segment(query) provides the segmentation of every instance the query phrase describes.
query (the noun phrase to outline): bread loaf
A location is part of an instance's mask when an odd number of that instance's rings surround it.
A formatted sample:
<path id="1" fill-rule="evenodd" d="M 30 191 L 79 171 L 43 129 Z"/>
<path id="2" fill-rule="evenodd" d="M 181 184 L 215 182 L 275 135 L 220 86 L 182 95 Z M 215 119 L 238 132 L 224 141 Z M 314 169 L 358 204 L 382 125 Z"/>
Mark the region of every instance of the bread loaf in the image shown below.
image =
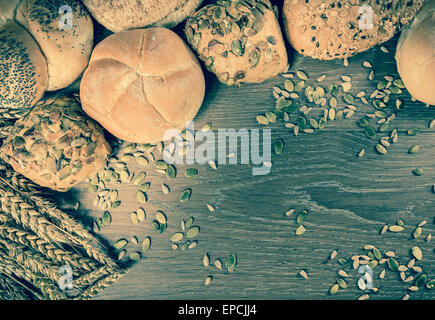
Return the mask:
<path id="1" fill-rule="evenodd" d="M 285 0 L 283 8 L 284 25 L 288 39 L 293 48 L 303 55 L 318 59 L 327 60 L 338 58 L 345 58 L 366 50 L 393 37 L 398 30 L 409 22 L 423 4 L 424 0 L 405 1 L 399 0 L 376 1 L 372 0 L 334 0 L 330 1 L 316 0 Z"/>
<path id="2" fill-rule="evenodd" d="M 161 28 L 146 28 L 129 30 L 113 34 L 105 39 L 96 46 L 92 54 L 89 66 L 83 75 L 80 87 L 80 96 L 83 109 L 86 113 L 97 121 L 106 129 L 118 138 L 132 142 L 143 143 L 161 142 L 167 129 L 182 129 L 186 126 L 186 122 L 193 119 L 200 107 L 204 97 L 205 89 L 205 82 L 203 74 L 198 62 L 193 54 L 181 38 L 169 29 Z"/>
<path id="3" fill-rule="evenodd" d="M 33 105 L 42 95 L 45 90 L 56 90 L 66 87 L 78 78 L 85 68 L 88 62 L 93 42 L 93 26 L 92 21 L 84 6 L 79 1 L 69 0 L 0 0 L 0 24 L 7 24 L 1 29 L 10 28 L 12 22 L 19 24 L 21 29 L 17 35 L 21 40 L 25 37 L 27 41 L 21 42 L 21 47 L 28 52 L 13 50 L 6 54 L 2 54 L 0 63 L 8 68 L 3 71 L 11 75 L 6 80 L 0 83 L 0 91 L 5 91 L 14 86 L 15 90 L 14 96 L 16 100 L 14 104 L 7 106 L 13 108 L 26 108 Z M 33 85 L 26 79 L 26 84 L 16 77 L 13 70 L 23 68 L 35 70 L 36 74 L 31 76 Z M 38 92 L 31 98 L 20 95 L 24 91 Z M 17 46 L 15 34 L 10 34 L 9 39 L 13 46 Z M 3 41 L 8 41 L 3 31 Z M 23 60 L 27 60 L 26 66 L 22 65 Z M 29 32 L 27 36 L 22 36 L 23 32 Z M 34 51 L 40 52 L 33 58 Z M 40 58 L 42 52 L 44 59 Z M 42 72 L 47 75 L 41 76 Z M 38 47 L 38 50 L 32 49 Z"/>
<path id="4" fill-rule="evenodd" d="M 181 22 L 201 4 L 203 0 L 139 0 L 135 1 L 127 0 L 83 0 L 84 4 L 98 22 L 108 29 L 114 32 L 124 31 L 128 29 L 139 28 L 147 26 L 161 26 L 171 28 Z"/>
<path id="5" fill-rule="evenodd" d="M 422 8 L 409 26 L 403 30 L 398 42 L 395 56 L 397 64 L 398 71 L 407 89 L 414 98 L 427 104 L 435 105 L 435 0 L 428 0 Z"/>
<path id="6" fill-rule="evenodd" d="M 110 147 L 106 141 L 101 127 L 85 115 L 77 101 L 73 98 L 61 97 L 52 101 L 40 102 L 24 117 L 18 120 L 8 136 L 0 150 L 1 157 L 12 166 L 14 170 L 22 174 L 39 185 L 59 191 L 65 191 L 99 171 L 105 166 Z"/>
<path id="7" fill-rule="evenodd" d="M 226 1 L 219 1 L 215 4 L 204 6 L 186 21 L 185 32 L 187 39 L 203 61 L 208 70 L 216 74 L 219 80 L 228 85 L 238 85 L 242 83 L 258 83 L 275 76 L 279 73 L 284 71 L 288 63 L 286 49 L 278 22 L 269 0 L 253 1 L 230 0 Z"/>

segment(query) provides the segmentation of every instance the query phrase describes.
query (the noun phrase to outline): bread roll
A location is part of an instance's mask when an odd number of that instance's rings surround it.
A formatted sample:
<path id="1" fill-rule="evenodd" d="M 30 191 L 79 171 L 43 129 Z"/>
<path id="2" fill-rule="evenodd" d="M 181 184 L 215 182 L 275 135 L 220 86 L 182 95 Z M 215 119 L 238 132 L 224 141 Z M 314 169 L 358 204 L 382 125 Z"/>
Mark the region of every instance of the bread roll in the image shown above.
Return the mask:
<path id="1" fill-rule="evenodd" d="M 230 0 L 225 2 L 221 2 L 203 7 L 187 20 L 185 30 L 187 39 L 203 61 L 208 70 L 215 73 L 220 81 L 228 85 L 239 85 L 243 83 L 258 83 L 275 76 L 286 69 L 288 62 L 286 49 L 279 25 L 269 0 L 254 1 Z"/>
<path id="2" fill-rule="evenodd" d="M 131 142 L 146 143 L 160 142 L 163 138 L 165 131 L 169 129 L 182 129 L 186 126 L 186 122 L 193 119 L 200 107 L 204 97 L 205 89 L 205 82 L 203 74 L 198 62 L 193 54 L 181 38 L 171 31 L 164 28 L 149 28 L 129 30 L 114 34 L 106 38 L 96 46 L 92 54 L 89 66 L 83 75 L 80 87 L 80 96 L 83 109 L 86 113 L 97 121 L 106 129 L 118 138 Z"/>
<path id="3" fill-rule="evenodd" d="M 41 99 L 46 89 L 48 80 L 47 65 L 46 60 L 38 45 L 27 31 L 13 21 L 9 21 L 0 25 L 0 105 L 2 109 L 15 109 L 28 108 L 32 106 Z"/>
<path id="4" fill-rule="evenodd" d="M 79 1 L 69 0 L 53 0 L 49 1 L 41 0 L 0 0 L 0 22 L 9 21 L 16 21 L 30 33 L 39 46 L 45 57 L 48 70 L 48 82 L 46 85 L 46 90 L 58 90 L 66 87 L 76 80 L 84 70 L 88 63 L 93 43 L 93 26 L 92 21 L 84 6 Z"/>
<path id="5" fill-rule="evenodd" d="M 110 148 L 109 144 L 106 142 L 102 128 L 92 120 L 87 118 L 77 101 L 72 98 L 62 97 L 51 101 L 43 102 L 34 107 L 24 118 L 18 120 L 8 136 L 0 150 L 1 157 L 12 166 L 14 170 L 20 173 L 39 185 L 59 191 L 65 191 L 104 168 Z"/>
<path id="6" fill-rule="evenodd" d="M 171 28 L 181 22 L 201 4 L 203 0 L 139 0 L 135 1 L 127 0 L 83 0 L 84 4 L 98 22 L 108 29 L 114 32 L 120 32 L 128 29 L 139 28 L 147 26 L 161 26 Z"/>
<path id="7" fill-rule="evenodd" d="M 424 103 L 431 105 L 435 105 L 435 0 L 429 0 L 421 9 L 409 27 L 404 29 L 398 41 L 395 58 L 396 57 L 398 71 L 407 89 L 414 98 Z"/>
<path id="8" fill-rule="evenodd" d="M 396 31 L 409 22 L 423 4 L 424 0 L 405 1 L 391 0 L 383 1 L 367 0 L 363 1 L 355 0 L 336 0 L 327 2 L 320 0 L 285 0 L 283 8 L 284 25 L 288 39 L 293 48 L 303 55 L 318 59 L 327 60 L 338 58 L 345 58 L 366 50 L 393 37 Z"/>

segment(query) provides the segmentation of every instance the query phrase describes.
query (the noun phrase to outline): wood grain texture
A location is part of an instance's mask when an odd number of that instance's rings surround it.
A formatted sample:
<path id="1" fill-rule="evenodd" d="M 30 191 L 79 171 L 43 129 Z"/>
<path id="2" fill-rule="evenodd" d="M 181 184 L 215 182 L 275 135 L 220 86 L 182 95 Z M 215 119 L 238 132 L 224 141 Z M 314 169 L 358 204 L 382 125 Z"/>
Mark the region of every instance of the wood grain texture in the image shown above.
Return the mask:
<path id="1" fill-rule="evenodd" d="M 332 250 L 338 250 L 338 257 L 348 258 L 354 254 L 363 254 L 363 245 L 372 244 L 384 251 L 395 250 L 400 264 L 406 264 L 410 258 L 410 248 L 415 245 L 422 247 L 424 259 L 417 264 L 422 266 L 430 278 L 435 278 L 435 256 L 432 242 L 423 241 L 429 233 L 435 234 L 434 194 L 430 188 L 435 182 L 435 129 L 428 129 L 428 122 L 435 117 L 435 109 L 410 100 L 408 95 L 402 95 L 406 105 L 393 122 L 399 131 L 399 141 L 391 146 L 386 156 L 377 155 L 373 148 L 376 141 L 369 140 L 356 124 L 357 117 L 373 109 L 358 103 L 358 113 L 351 119 L 329 122 L 326 128 L 310 135 L 302 134 L 297 137 L 279 121 L 271 126 L 273 139 L 282 138 L 285 144 L 284 154 L 274 155 L 271 173 L 264 176 L 253 176 L 250 165 L 220 165 L 217 171 L 205 165 L 177 166 L 178 176 L 173 182 L 153 170 L 152 165 L 145 169 L 151 187 L 148 193 L 150 201 L 143 206 L 147 213 L 146 221 L 134 226 L 131 222 L 128 214 L 140 207 L 135 197 L 136 186 L 126 185 L 120 189 L 121 207 L 111 210 L 113 222 L 99 233 L 101 241 L 109 245 L 120 238 L 130 239 L 135 234 L 141 242 L 147 235 L 152 237 L 152 248 L 141 260 L 130 267 L 127 275 L 99 295 L 96 299 L 355 299 L 364 293 L 355 286 L 360 275 L 349 267 L 341 267 L 336 260 L 325 262 Z M 256 115 L 272 109 L 274 104 L 271 87 L 283 86 L 284 78 L 279 77 L 258 85 L 245 85 L 239 88 L 228 88 L 218 83 L 214 76 L 207 73 L 207 90 L 206 99 L 195 121 L 196 129 L 211 121 L 214 130 L 221 128 L 260 128 L 255 119 Z M 368 70 L 360 65 L 365 59 L 373 64 L 378 81 L 384 74 L 397 75 L 393 55 L 384 53 L 377 47 L 350 59 L 350 67 L 344 67 L 342 61 L 322 62 L 296 55 L 291 58 L 291 71 L 304 70 L 313 80 L 322 74 L 328 75 L 323 86 L 331 81 L 338 83 L 341 75 L 352 75 L 352 94 L 365 90 L 369 94 L 375 87 L 376 81 L 367 81 Z M 103 213 L 92 206 L 93 198 L 83 184 L 60 197 L 59 202 L 66 208 L 78 200 L 81 204 L 76 216 L 90 226 L 92 221 Z M 180 229 L 180 220 L 192 216 L 201 229 L 197 247 L 184 252 L 171 250 L 169 236 Z M 377 266 L 374 275 L 374 286 L 380 289 L 378 294 L 370 294 L 372 299 L 400 299 L 407 291 L 398 274 L 387 270 L 386 278 L 382 280 L 377 277 L 382 268 Z M 232 252 L 237 253 L 239 264 L 234 273 L 222 272 L 213 267 L 205 268 L 202 264 L 202 256 L 207 251 L 213 260 L 218 257 L 225 257 Z M 284 212 L 290 208 L 310 210 L 305 225 L 308 231 L 301 236 L 294 235 L 297 226 L 294 217 L 285 217 Z M 335 280 L 340 267 L 350 273 L 349 288 L 341 290 L 334 297 L 327 294 Z M 163 210 L 168 218 L 168 229 L 162 235 L 153 230 L 151 223 L 157 210 Z M 378 234 L 383 225 L 395 223 L 399 219 L 405 220 L 405 230 L 400 233 Z M 416 225 L 424 218 L 428 221 L 419 240 L 412 240 L 411 235 Z M 411 299 L 435 299 L 434 291 L 422 290 L 411 294 Z M 191 200 L 183 204 L 177 200 L 178 194 L 187 186 L 193 191 Z M 186 167 L 196 167 L 200 173 L 196 179 L 188 179 L 183 176 Z M 405 132 L 410 126 L 422 129 L 417 136 L 407 136 Z M 409 146 L 419 143 L 421 151 L 414 155 L 407 153 Z M 424 167 L 425 175 L 418 177 L 413 175 L 412 170 L 417 167 Z M 308 272 L 310 278 L 306 281 L 297 274 L 302 268 Z M 163 182 L 171 188 L 170 194 L 164 195 L 160 189 Z M 385 44 L 393 53 L 398 37 Z M 203 282 L 208 274 L 213 276 L 212 284 L 206 287 Z M 364 146 L 367 153 L 360 160 L 356 155 Z M 217 207 L 211 214 L 206 207 L 207 202 Z M 130 243 L 128 247 L 129 252 L 141 248 Z M 132 163 L 128 165 L 136 171 L 143 170 Z M 311 113 L 321 113 L 315 107 Z"/>

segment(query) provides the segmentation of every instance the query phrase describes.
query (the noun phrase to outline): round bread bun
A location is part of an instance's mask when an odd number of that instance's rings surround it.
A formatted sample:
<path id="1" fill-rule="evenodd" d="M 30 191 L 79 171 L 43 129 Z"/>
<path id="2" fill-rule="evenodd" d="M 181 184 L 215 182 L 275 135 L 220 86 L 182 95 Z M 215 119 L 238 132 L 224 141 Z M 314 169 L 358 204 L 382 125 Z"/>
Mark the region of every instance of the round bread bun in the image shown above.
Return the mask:
<path id="1" fill-rule="evenodd" d="M 397 64 L 398 71 L 405 86 L 412 96 L 416 99 L 424 103 L 431 105 L 435 105 L 435 0 L 429 0 L 421 9 L 409 27 L 403 30 L 398 42 L 395 56 Z"/>
<path id="2" fill-rule="evenodd" d="M 5 139 L 0 151 L 1 158 L 11 165 L 15 171 L 20 173 L 40 186 L 46 187 L 59 191 L 66 191 L 104 168 L 109 154 L 111 150 L 110 146 L 105 139 L 103 129 L 94 121 L 86 116 L 76 99 L 68 97 L 59 97 L 40 101 L 26 116 L 17 121 L 15 126 L 11 128 L 9 136 Z"/>
<path id="3" fill-rule="evenodd" d="M 344 0 L 325 1 L 321 0 L 285 0 L 283 7 L 284 26 L 289 42 L 296 51 L 303 55 L 322 60 L 330 60 L 338 58 L 346 58 L 369 49 L 393 37 L 397 30 L 410 21 L 423 4 L 425 0 L 404 1 Z"/>
<path id="4" fill-rule="evenodd" d="M 30 34 L 32 39 L 43 53 L 47 67 L 48 77 L 48 83 L 37 83 L 38 87 L 46 86 L 44 90 L 58 90 L 66 87 L 76 80 L 87 66 L 93 44 L 93 23 L 86 9 L 79 1 L 71 0 L 0 0 L 0 24 L 13 21 L 19 24 Z"/>
<path id="5" fill-rule="evenodd" d="M 47 87 L 48 80 L 47 65 L 46 60 L 38 45 L 27 31 L 19 25 L 11 20 L 0 25 L 0 104 L 2 109 L 23 109 L 30 108 L 41 99 Z"/>
<path id="6" fill-rule="evenodd" d="M 71 0 L 21 0 L 16 10 L 16 20 L 25 27 L 28 32 L 32 35 L 39 45 L 47 60 L 48 70 L 48 83 L 47 90 L 51 91 L 65 88 L 76 80 L 87 66 L 93 44 L 93 23 L 86 9 L 79 1 Z M 72 18 L 68 22 L 68 17 Z"/>
<path id="7" fill-rule="evenodd" d="M 83 0 L 84 4 L 98 22 L 108 29 L 114 32 L 119 32 L 124 30 L 149 26 L 161 26 L 171 28 L 186 19 L 202 2 L 202 0 L 139 0 L 135 1 L 127 0 Z"/>
<path id="8" fill-rule="evenodd" d="M 202 103 L 205 92 L 205 80 L 200 66 L 196 58 L 181 38 L 169 29 L 161 28 L 149 28 L 129 30 L 114 34 L 106 38 L 96 46 L 92 54 L 89 65 L 82 78 L 80 86 L 80 98 L 84 111 L 115 136 L 126 141 L 141 143 L 152 143 L 162 141 L 166 130 L 171 129 L 183 129 L 188 121 L 194 118 Z"/>

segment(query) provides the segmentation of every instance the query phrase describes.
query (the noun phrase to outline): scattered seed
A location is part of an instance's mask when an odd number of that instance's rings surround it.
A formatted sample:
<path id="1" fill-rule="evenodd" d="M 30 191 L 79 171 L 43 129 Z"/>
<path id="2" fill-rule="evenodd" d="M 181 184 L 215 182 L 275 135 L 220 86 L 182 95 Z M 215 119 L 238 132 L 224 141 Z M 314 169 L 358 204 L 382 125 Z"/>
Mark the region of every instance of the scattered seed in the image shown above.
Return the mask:
<path id="1" fill-rule="evenodd" d="M 390 226 L 388 230 L 392 232 L 400 232 L 404 230 L 404 227 L 403 227 L 399 225 L 393 225 L 391 226 Z"/>
<path id="2" fill-rule="evenodd" d="M 204 282 L 205 286 L 207 286 L 211 284 L 212 280 L 212 276 L 207 276 Z"/>
<path id="3" fill-rule="evenodd" d="M 187 168 L 185 172 L 185 176 L 188 178 L 193 178 L 198 174 L 198 170 L 194 168 Z"/>
<path id="4" fill-rule="evenodd" d="M 296 235 L 303 235 L 301 234 L 305 233 L 306 230 L 304 226 L 302 225 L 300 225 L 296 230 Z"/>
<path id="5" fill-rule="evenodd" d="M 210 258 L 208 254 L 209 253 L 205 253 L 203 257 L 203 265 L 206 267 L 208 267 L 210 263 Z"/>
<path id="6" fill-rule="evenodd" d="M 330 289 L 330 291 L 329 291 L 331 295 L 333 295 L 337 293 L 339 289 L 339 285 L 338 284 L 334 284 Z"/>
<path id="7" fill-rule="evenodd" d="M 413 170 L 413 174 L 417 176 L 420 176 L 424 174 L 424 170 L 421 168 L 419 167 Z"/>
<path id="8" fill-rule="evenodd" d="M 161 211 L 157 211 L 155 216 L 157 221 L 161 224 L 165 224 L 167 223 L 167 219 L 165 214 Z"/>
<path id="9" fill-rule="evenodd" d="M 151 237 L 147 237 L 143 240 L 142 244 L 142 247 L 141 248 L 143 253 L 146 253 L 144 252 L 148 251 L 151 246 Z"/>
<path id="10" fill-rule="evenodd" d="M 127 245 L 128 244 L 128 240 L 124 239 L 121 239 L 117 240 L 114 244 L 114 248 L 120 250 L 124 249 Z"/>
<path id="11" fill-rule="evenodd" d="M 222 270 L 222 261 L 220 259 L 216 259 L 214 262 L 214 264 L 216 267 L 217 268 L 220 270 Z"/>
<path id="12" fill-rule="evenodd" d="M 422 252 L 419 246 L 414 246 L 413 248 L 412 246 L 411 252 L 414 257 L 418 260 L 421 260 L 422 258 Z"/>
<path id="13" fill-rule="evenodd" d="M 308 279 L 308 275 L 306 271 L 305 270 L 301 270 L 299 273 L 300 276 L 307 280 Z"/>
<path id="14" fill-rule="evenodd" d="M 183 202 L 187 202 L 190 199 L 192 191 L 191 189 L 187 188 L 181 192 L 179 196 L 179 201 L 185 203 Z"/>
<path id="15" fill-rule="evenodd" d="M 170 238 L 171 242 L 177 242 L 182 240 L 184 236 L 185 235 L 181 232 L 177 232 L 173 234 Z"/>

